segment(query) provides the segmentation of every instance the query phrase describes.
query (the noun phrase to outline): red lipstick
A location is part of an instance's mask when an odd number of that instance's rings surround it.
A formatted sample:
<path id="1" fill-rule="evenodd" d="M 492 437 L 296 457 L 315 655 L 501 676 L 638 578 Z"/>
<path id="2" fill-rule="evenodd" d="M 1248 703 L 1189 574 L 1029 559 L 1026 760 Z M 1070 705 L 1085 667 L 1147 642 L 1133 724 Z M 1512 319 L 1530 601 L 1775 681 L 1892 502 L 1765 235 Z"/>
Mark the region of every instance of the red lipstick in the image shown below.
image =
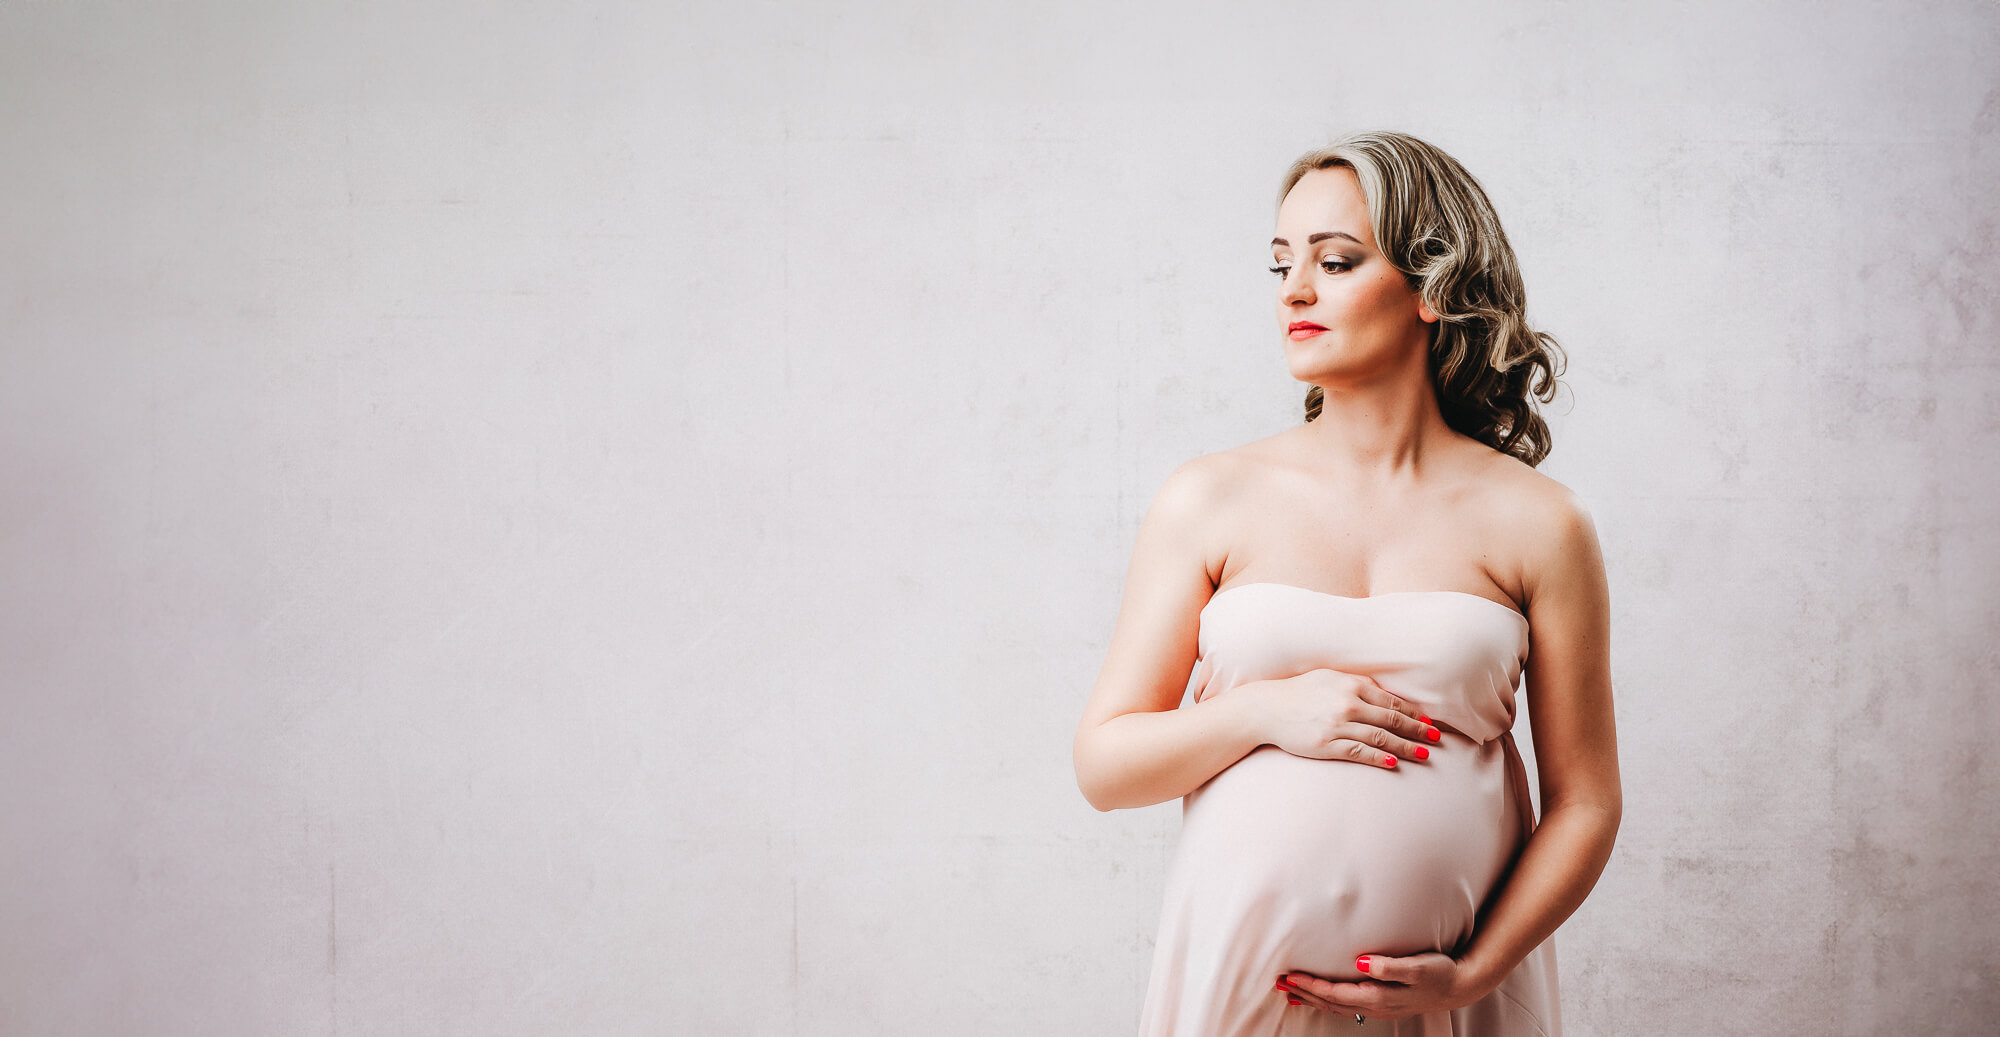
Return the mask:
<path id="1" fill-rule="evenodd" d="M 1288 328 L 1288 336 L 1294 341 L 1303 340 L 1324 333 L 1327 329 L 1314 323 L 1301 321 L 1291 323 Z"/>

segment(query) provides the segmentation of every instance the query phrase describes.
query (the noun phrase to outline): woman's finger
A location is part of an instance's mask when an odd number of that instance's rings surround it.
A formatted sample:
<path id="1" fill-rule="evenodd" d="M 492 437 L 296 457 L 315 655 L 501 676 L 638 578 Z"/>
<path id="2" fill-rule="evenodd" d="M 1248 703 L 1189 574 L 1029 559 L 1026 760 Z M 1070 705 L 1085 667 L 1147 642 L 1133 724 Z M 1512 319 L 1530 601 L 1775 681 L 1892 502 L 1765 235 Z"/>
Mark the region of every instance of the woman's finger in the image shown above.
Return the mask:
<path id="1" fill-rule="evenodd" d="M 1339 1005 L 1330 1003 L 1309 994 L 1296 993 L 1288 996 L 1288 1004 L 1295 1006 L 1309 1008 L 1338 1014 L 1348 1010 Z"/>
<path id="2" fill-rule="evenodd" d="M 1357 958 L 1356 967 L 1372 980 L 1409 986 L 1415 986 L 1437 979 L 1440 967 L 1451 964 L 1450 958 L 1436 951 L 1412 956 L 1396 957 L 1365 953 Z"/>
<path id="3" fill-rule="evenodd" d="M 1313 1008 L 1326 1011 L 1339 1012 L 1344 1010 L 1343 1006 L 1329 1001 L 1299 987 L 1280 980 L 1278 987 L 1287 998 L 1289 1004 Z"/>
<path id="4" fill-rule="evenodd" d="M 1438 729 L 1431 723 L 1396 709 L 1375 703 L 1364 703 L 1356 719 L 1399 735 L 1413 743 L 1435 745 L 1440 742 L 1441 737 Z"/>
<path id="5" fill-rule="evenodd" d="M 1383 982 L 1410 983 L 1409 969 L 1401 959 L 1377 955 L 1363 954 L 1356 959 L 1356 968 L 1367 974 L 1369 978 Z"/>
<path id="6" fill-rule="evenodd" d="M 1332 981 L 1306 973 L 1289 973 L 1283 978 L 1305 996 L 1309 995 L 1331 1010 L 1353 1014 L 1376 1015 L 1388 1009 L 1382 998 L 1389 988 L 1385 984 L 1369 980 L 1354 982 Z"/>
<path id="7" fill-rule="evenodd" d="M 1320 759 L 1347 760 L 1393 770 L 1400 762 L 1396 756 L 1360 738 L 1337 738 L 1326 743 L 1324 753 L 1315 753 Z"/>
<path id="8" fill-rule="evenodd" d="M 1306 1007 L 1324 1009 L 1326 1004 L 1312 995 L 1289 989 L 1284 989 L 1283 995 L 1288 1005 L 1298 1007 Z"/>
<path id="9" fill-rule="evenodd" d="M 1364 742 L 1406 760 L 1427 760 L 1431 751 L 1430 747 L 1420 742 L 1399 736 L 1379 725 L 1366 721 L 1352 721 L 1344 725 L 1343 732 L 1355 740 Z M 1401 716 L 1383 709 L 1379 714 L 1384 717 Z"/>
<path id="10" fill-rule="evenodd" d="M 1308 973 L 1289 973 L 1287 978 L 1279 980 L 1287 996 L 1302 1000 L 1308 1007 L 1350 1015 L 1366 1015 L 1369 1010 L 1325 994 L 1332 989 L 1332 984 Z M 1298 979 L 1295 984 L 1291 977 Z"/>
<path id="11" fill-rule="evenodd" d="M 1428 724 L 1429 720 L 1413 702 L 1384 689 L 1376 682 L 1371 679 L 1365 679 L 1356 686 L 1356 694 L 1361 700 L 1370 704 L 1392 710 L 1410 719 Z"/>

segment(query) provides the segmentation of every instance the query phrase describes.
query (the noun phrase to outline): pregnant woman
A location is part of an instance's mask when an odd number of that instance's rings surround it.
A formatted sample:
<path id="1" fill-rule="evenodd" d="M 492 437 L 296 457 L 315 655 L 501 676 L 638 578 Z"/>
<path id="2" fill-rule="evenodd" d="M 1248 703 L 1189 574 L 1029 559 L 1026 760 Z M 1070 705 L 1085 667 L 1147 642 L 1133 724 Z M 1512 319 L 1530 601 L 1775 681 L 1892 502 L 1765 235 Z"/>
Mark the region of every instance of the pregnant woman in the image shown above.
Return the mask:
<path id="1" fill-rule="evenodd" d="M 1142 522 L 1110 647 L 1075 738 L 1076 775 L 1089 802 L 1103 811 L 1184 798 L 1181 840 L 1170 873 L 1141 1021 L 1146 1037 L 1241 1037 L 1319 1033 L 1555 1037 L 1561 1032 L 1552 933 L 1585 899 L 1610 855 L 1621 811 L 1608 656 L 1608 588 L 1594 526 L 1573 493 L 1533 468 L 1549 453 L 1550 432 L 1529 399 L 1550 400 L 1561 363 L 1553 340 L 1525 325 L 1523 285 L 1510 247 L 1482 187 L 1450 156 L 1406 134 L 1361 134 L 1303 156 L 1284 178 L 1272 247 L 1279 329 L 1290 375 L 1308 384 L 1305 422 L 1270 437 L 1189 461 L 1168 476 Z M 1537 824 L 1511 729 L 1524 676 L 1543 811 Z"/>

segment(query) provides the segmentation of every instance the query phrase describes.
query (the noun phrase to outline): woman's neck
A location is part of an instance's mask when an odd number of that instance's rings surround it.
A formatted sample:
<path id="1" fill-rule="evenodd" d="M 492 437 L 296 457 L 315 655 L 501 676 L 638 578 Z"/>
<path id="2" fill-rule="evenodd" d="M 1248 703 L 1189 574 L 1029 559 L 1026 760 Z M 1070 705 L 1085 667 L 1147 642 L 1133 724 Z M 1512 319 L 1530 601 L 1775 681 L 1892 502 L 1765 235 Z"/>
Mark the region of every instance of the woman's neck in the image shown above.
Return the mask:
<path id="1" fill-rule="evenodd" d="M 1438 451 L 1448 443 L 1452 434 L 1438 407 L 1434 390 L 1427 378 L 1420 381 L 1402 378 L 1365 385 L 1339 385 L 1322 388 L 1324 395 L 1319 416 L 1304 426 L 1303 434 L 1316 444 L 1315 451 L 1347 481 L 1365 485 L 1415 482 Z"/>

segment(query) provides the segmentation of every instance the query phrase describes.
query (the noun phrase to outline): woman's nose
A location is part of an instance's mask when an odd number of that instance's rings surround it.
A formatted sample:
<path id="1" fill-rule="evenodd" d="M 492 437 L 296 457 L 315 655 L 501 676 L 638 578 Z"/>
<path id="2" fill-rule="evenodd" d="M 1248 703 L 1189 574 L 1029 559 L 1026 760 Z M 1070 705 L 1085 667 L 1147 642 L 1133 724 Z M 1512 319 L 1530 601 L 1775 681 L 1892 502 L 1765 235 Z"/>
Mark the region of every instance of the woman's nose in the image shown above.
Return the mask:
<path id="1" fill-rule="evenodd" d="M 1282 300 L 1287 303 L 1309 303 L 1315 300 L 1309 276 L 1304 268 L 1289 270 L 1282 286 L 1281 295 Z"/>

